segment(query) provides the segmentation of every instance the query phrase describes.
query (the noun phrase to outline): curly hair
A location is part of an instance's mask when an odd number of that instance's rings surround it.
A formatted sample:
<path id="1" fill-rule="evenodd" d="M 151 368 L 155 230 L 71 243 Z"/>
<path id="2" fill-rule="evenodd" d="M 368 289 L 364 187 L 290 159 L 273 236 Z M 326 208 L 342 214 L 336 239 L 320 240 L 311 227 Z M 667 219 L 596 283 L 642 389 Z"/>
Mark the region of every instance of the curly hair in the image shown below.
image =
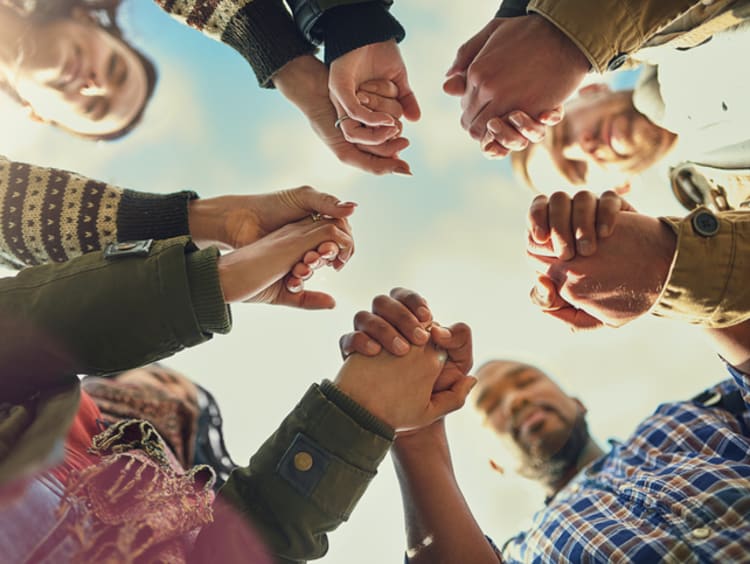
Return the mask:
<path id="1" fill-rule="evenodd" d="M 53 2 L 42 0 L 0 0 L 0 9 L 13 9 L 32 22 L 48 22 L 58 19 L 73 18 L 80 13 L 86 14 L 97 26 L 123 43 L 137 58 L 143 67 L 146 78 L 146 93 L 143 105 L 131 121 L 119 130 L 103 134 L 84 134 L 65 129 L 69 132 L 86 139 L 107 141 L 122 138 L 135 128 L 141 121 L 146 108 L 154 92 L 158 76 L 154 63 L 141 51 L 134 46 L 125 38 L 117 21 L 117 14 L 122 0 L 57 0 Z M 0 80 L 0 90 L 5 92 L 10 98 L 22 105 L 27 104 L 9 83 Z"/>

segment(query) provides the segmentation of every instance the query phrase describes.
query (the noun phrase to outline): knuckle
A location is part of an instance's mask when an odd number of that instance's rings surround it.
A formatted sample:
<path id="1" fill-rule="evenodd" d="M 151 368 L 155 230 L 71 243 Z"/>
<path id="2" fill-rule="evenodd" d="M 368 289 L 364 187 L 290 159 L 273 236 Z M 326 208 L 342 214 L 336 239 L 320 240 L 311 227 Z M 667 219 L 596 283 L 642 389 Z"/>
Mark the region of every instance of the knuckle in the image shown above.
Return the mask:
<path id="1" fill-rule="evenodd" d="M 549 200 L 550 205 L 559 205 L 566 202 L 570 201 L 570 195 L 563 191 L 556 191 L 550 195 Z"/>
<path id="2" fill-rule="evenodd" d="M 359 328 L 361 326 L 370 318 L 372 314 L 365 310 L 360 310 L 355 314 L 354 319 L 354 324 L 355 328 Z"/>
<path id="3" fill-rule="evenodd" d="M 596 200 L 596 196 L 591 191 L 583 190 L 576 193 L 573 197 L 573 202 L 576 203 L 590 202 Z"/>
<path id="4" fill-rule="evenodd" d="M 382 309 L 390 302 L 390 298 L 387 296 L 382 294 L 378 294 L 372 301 L 372 307 L 373 311 Z"/>

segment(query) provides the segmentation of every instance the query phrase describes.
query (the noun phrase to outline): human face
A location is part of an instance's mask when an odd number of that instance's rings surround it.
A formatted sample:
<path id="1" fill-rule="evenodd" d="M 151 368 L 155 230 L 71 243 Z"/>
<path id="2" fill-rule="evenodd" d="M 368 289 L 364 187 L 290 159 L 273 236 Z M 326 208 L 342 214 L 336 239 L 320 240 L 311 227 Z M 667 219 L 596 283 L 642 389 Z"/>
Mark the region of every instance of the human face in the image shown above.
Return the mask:
<path id="1" fill-rule="evenodd" d="M 592 176 L 596 175 L 596 181 L 610 177 L 613 185 L 618 185 L 626 178 L 647 169 L 661 159 L 673 145 L 676 135 L 654 124 L 634 108 L 632 101 L 632 91 L 613 92 L 606 86 L 598 85 L 581 91 L 580 95 L 565 106 L 565 117 L 561 123 L 550 129 L 544 143 L 544 148 L 559 172 L 573 186 L 589 185 L 592 181 Z"/>
<path id="2" fill-rule="evenodd" d="M 550 460 L 561 448 L 570 436 L 577 417 L 585 410 L 579 401 L 567 395 L 545 374 L 534 367 L 513 362 L 496 361 L 483 366 L 477 373 L 478 380 L 476 406 L 484 416 L 487 423 L 502 437 L 510 439 L 523 454 L 523 459 Z"/>
<path id="3" fill-rule="evenodd" d="M 19 69 L 11 80 L 19 96 L 26 102 L 37 117 L 79 134 L 90 136 L 103 136 L 117 132 L 128 126 L 137 116 L 146 102 L 148 87 L 147 74 L 140 59 L 124 42 L 94 24 L 66 19 L 35 27 L 23 38 Z"/>

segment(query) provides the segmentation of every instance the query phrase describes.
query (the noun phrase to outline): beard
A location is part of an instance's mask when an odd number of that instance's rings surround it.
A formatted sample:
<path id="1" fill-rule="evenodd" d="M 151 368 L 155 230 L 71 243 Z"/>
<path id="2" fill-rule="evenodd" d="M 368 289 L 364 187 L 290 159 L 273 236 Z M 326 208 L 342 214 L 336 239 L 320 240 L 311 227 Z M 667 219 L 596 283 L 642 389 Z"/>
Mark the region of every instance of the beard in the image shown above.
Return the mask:
<path id="1" fill-rule="evenodd" d="M 550 455 L 544 452 L 531 452 L 525 449 L 520 449 L 520 461 L 519 474 L 525 477 L 542 483 L 548 486 L 559 484 L 574 467 L 590 439 L 590 436 L 584 412 L 578 412 L 572 424 L 569 436 L 558 450 Z"/>

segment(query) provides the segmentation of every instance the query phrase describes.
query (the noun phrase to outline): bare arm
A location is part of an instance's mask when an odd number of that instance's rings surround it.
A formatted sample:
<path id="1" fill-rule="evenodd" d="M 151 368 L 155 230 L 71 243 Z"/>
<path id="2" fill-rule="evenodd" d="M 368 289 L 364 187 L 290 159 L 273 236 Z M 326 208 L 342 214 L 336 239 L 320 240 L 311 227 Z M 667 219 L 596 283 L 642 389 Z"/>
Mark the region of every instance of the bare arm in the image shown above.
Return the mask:
<path id="1" fill-rule="evenodd" d="M 711 339 L 718 354 L 722 356 L 727 362 L 741 372 L 748 374 L 750 371 L 750 321 L 746 321 L 739 324 L 725 328 L 717 329 L 708 329 L 707 333 Z"/>
<path id="2" fill-rule="evenodd" d="M 428 564 L 466 562 L 478 564 L 497 563 L 499 558 L 476 522 L 459 488 L 454 474 L 443 419 L 414 434 L 398 437 L 391 451 L 402 494 L 408 547 L 407 554 L 410 564 Z"/>

